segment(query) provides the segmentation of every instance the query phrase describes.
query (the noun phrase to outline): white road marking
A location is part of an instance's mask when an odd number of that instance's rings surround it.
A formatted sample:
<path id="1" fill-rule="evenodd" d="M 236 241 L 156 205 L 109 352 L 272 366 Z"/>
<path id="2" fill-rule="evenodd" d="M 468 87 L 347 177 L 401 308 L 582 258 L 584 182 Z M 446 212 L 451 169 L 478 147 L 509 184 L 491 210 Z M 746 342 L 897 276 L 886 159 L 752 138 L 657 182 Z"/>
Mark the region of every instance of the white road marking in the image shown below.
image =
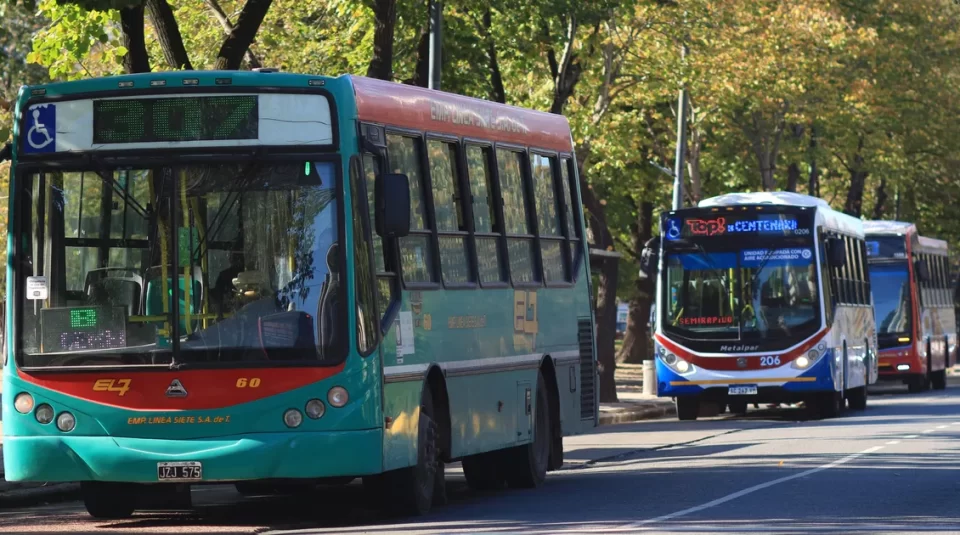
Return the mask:
<path id="1" fill-rule="evenodd" d="M 604 532 L 627 530 L 666 521 L 696 513 L 728 502 L 770 487 L 807 476 L 842 465 L 863 456 L 879 451 L 885 446 L 875 446 L 821 466 L 750 487 L 709 502 L 655 518 L 640 521 L 615 529 L 603 529 Z"/>
<path id="2" fill-rule="evenodd" d="M 931 433 L 935 431 L 935 429 L 930 429 L 922 431 L 922 434 L 926 434 Z"/>
<path id="3" fill-rule="evenodd" d="M 944 429 L 948 427 L 947 425 L 941 425 L 936 427 L 938 428 L 936 429 Z"/>
<path id="4" fill-rule="evenodd" d="M 888 445 L 895 445 L 900 443 L 900 441 L 898 440 L 893 440 L 886 443 Z"/>
<path id="5" fill-rule="evenodd" d="M 920 435 L 913 434 L 915 435 L 910 435 L 903 437 L 906 439 L 911 439 L 916 438 Z"/>

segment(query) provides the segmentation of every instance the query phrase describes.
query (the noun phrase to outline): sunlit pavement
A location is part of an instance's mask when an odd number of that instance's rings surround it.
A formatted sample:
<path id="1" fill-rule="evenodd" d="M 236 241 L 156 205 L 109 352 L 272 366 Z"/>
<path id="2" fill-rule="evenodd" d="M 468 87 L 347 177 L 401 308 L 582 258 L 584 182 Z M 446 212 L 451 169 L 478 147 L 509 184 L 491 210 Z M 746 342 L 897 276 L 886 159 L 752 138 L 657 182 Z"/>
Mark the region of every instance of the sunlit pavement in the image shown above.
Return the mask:
<path id="1" fill-rule="evenodd" d="M 129 520 L 116 522 L 91 521 L 77 502 L 0 511 L 0 533 L 263 533 L 416 534 L 453 533 L 544 534 L 565 533 L 960 533 L 960 388 L 952 386 L 946 391 L 907 395 L 903 387 L 889 387 L 873 393 L 868 410 L 825 421 L 805 421 L 800 410 L 755 410 L 742 418 L 720 417 L 682 423 L 672 419 L 600 428 L 596 433 L 566 439 L 566 469 L 551 474 L 542 489 L 480 493 L 468 490 L 456 466 L 448 469 L 450 503 L 419 519 L 386 519 L 365 505 L 358 485 L 292 498 L 243 498 L 227 485 L 194 489 L 194 513 L 139 513 Z"/>

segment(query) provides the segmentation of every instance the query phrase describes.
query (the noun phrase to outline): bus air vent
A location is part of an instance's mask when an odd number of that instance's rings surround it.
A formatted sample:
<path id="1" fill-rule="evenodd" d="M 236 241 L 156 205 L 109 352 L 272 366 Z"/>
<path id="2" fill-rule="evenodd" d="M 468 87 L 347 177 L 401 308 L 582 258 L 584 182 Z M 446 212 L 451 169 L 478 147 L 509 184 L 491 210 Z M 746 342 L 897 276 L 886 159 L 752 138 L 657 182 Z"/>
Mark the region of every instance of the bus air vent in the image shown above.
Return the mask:
<path id="1" fill-rule="evenodd" d="M 596 410 L 596 377 L 595 364 L 593 358 L 593 331 L 592 324 L 589 318 L 579 318 L 578 323 L 578 333 L 580 368 L 580 378 L 581 384 L 580 393 L 581 419 L 594 419 Z"/>

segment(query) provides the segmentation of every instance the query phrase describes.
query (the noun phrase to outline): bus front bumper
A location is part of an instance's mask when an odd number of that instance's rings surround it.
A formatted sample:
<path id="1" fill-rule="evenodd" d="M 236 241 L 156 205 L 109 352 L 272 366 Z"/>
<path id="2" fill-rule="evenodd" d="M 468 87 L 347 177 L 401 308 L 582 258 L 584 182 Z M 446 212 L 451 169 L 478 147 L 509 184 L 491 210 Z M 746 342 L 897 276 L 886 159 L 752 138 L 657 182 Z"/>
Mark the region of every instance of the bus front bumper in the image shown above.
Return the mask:
<path id="1" fill-rule="evenodd" d="M 722 400 L 727 398 L 729 387 L 745 385 L 757 386 L 757 394 L 752 396 L 732 396 L 744 399 L 767 401 L 786 401 L 803 398 L 805 394 L 820 391 L 835 391 L 834 371 L 829 358 L 823 357 L 801 373 L 786 366 L 771 374 L 756 373 L 757 377 L 752 377 L 746 372 L 730 373 L 699 369 L 691 376 L 686 377 L 679 374 L 656 357 L 658 397 L 667 397 L 696 396 L 706 400 L 711 399 Z"/>
<path id="2" fill-rule="evenodd" d="M 5 436 L 2 446 L 6 481 L 39 481 L 43 482 L 88 481 L 158 483 L 158 463 L 184 461 L 201 462 L 203 479 L 194 483 L 266 479 L 313 478 L 368 475 L 380 472 L 382 468 L 382 429 L 335 432 L 300 432 L 247 434 L 203 439 L 173 440 L 95 436 Z"/>

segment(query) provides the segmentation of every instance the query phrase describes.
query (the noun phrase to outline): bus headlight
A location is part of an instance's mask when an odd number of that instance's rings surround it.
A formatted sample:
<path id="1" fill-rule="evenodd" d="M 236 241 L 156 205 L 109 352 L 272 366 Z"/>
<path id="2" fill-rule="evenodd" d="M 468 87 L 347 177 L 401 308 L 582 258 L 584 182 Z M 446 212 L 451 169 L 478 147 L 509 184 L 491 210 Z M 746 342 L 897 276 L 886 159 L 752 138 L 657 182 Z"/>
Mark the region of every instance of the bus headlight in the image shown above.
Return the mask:
<path id="1" fill-rule="evenodd" d="M 692 365 L 688 362 L 672 353 L 668 352 L 661 355 L 661 358 L 666 365 L 678 373 L 686 373 L 692 370 Z"/>
<path id="2" fill-rule="evenodd" d="M 324 415 L 325 411 L 325 406 L 321 400 L 317 399 L 310 399 L 307 403 L 305 407 L 305 411 L 308 417 L 312 419 L 319 419 Z"/>
<path id="3" fill-rule="evenodd" d="M 14 405 L 17 411 L 23 414 L 28 414 L 34 407 L 34 400 L 32 396 L 28 393 L 19 393 L 15 398 Z"/>
<path id="4" fill-rule="evenodd" d="M 688 371 L 689 371 L 690 367 L 689 363 L 687 361 L 680 359 L 679 358 L 676 364 L 676 368 L 680 373 L 684 373 Z"/>
<path id="5" fill-rule="evenodd" d="M 802 355 L 797 358 L 793 361 L 793 367 L 803 370 L 808 368 L 818 359 L 820 354 L 815 350 L 811 349 L 806 355 Z"/>
<path id="6" fill-rule="evenodd" d="M 295 428 L 300 426 L 302 422 L 302 413 L 296 409 L 289 409 L 283 413 L 283 420 L 286 425 L 291 428 Z"/>
<path id="7" fill-rule="evenodd" d="M 42 424 L 47 424 L 52 421 L 54 416 L 54 412 L 53 408 L 49 405 L 45 403 L 37 406 L 35 413 L 35 417 L 38 422 Z"/>
<path id="8" fill-rule="evenodd" d="M 56 425 L 59 430 L 63 432 L 69 432 L 73 430 L 76 425 L 76 421 L 74 416 L 69 412 L 63 412 L 57 416 Z"/>
<path id="9" fill-rule="evenodd" d="M 329 390 L 327 398 L 329 403 L 333 406 L 339 408 L 345 406 L 349 400 L 349 396 L 347 391 L 344 387 L 336 386 Z"/>

